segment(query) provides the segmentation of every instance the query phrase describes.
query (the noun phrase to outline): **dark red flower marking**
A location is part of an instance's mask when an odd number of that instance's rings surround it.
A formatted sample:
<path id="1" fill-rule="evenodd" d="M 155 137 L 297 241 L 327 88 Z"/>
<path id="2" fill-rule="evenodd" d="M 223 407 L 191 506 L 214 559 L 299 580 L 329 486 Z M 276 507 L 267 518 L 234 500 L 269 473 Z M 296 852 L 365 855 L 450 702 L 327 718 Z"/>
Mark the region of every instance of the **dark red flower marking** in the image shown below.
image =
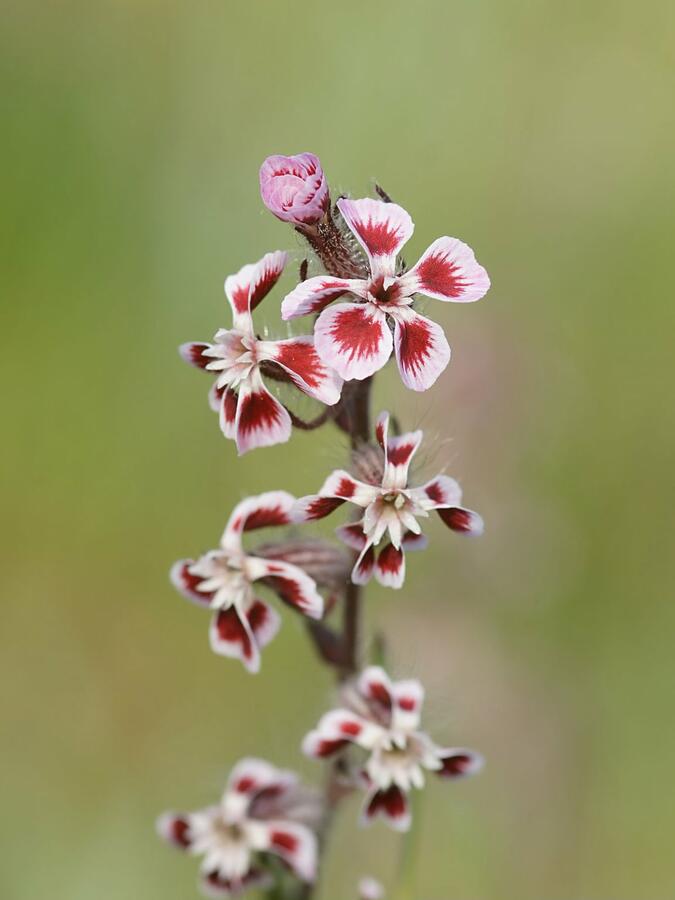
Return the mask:
<path id="1" fill-rule="evenodd" d="M 220 390 L 216 388 L 217 393 L 223 398 L 223 412 L 225 420 L 228 424 L 233 424 L 236 418 L 237 404 L 238 400 L 237 395 L 232 389 L 228 388 Z"/>
<path id="2" fill-rule="evenodd" d="M 270 429 L 280 422 L 280 408 L 274 398 L 265 391 L 245 395 L 241 401 L 241 410 L 239 420 L 239 429 L 241 434 L 246 435 L 251 432 L 260 429 Z"/>
<path id="3" fill-rule="evenodd" d="M 371 799 L 368 805 L 367 814 L 372 817 L 383 811 L 392 818 L 396 819 L 401 818 L 406 815 L 407 809 L 407 804 L 406 797 L 397 786 L 393 785 L 385 790 L 376 792 Z"/>
<path id="4" fill-rule="evenodd" d="M 356 486 L 354 482 L 347 478 L 342 477 L 336 490 L 336 495 L 343 499 L 350 499 L 354 494 L 356 490 Z"/>
<path id="5" fill-rule="evenodd" d="M 404 555 L 401 549 L 397 549 L 389 542 L 381 551 L 378 558 L 378 566 L 381 571 L 386 572 L 397 573 L 400 569 L 403 562 Z"/>
<path id="6" fill-rule="evenodd" d="M 249 635 L 241 621 L 237 612 L 232 606 L 228 609 L 217 611 L 215 618 L 215 629 L 219 640 L 225 643 L 236 644 L 240 645 L 243 657 L 249 661 L 253 655 L 253 646 Z"/>
<path id="7" fill-rule="evenodd" d="M 279 830 L 276 830 L 271 833 L 270 840 L 271 846 L 276 849 L 292 853 L 297 850 L 299 842 L 298 838 L 293 834 Z"/>
<path id="8" fill-rule="evenodd" d="M 398 705 L 403 711 L 411 712 L 415 710 L 417 706 L 417 700 L 413 697 L 406 696 L 404 697 L 398 697 Z"/>
<path id="9" fill-rule="evenodd" d="M 289 520 L 288 512 L 278 505 L 273 507 L 262 507 L 255 510 L 246 519 L 242 530 L 247 531 L 268 527 L 288 524 Z"/>
<path id="10" fill-rule="evenodd" d="M 358 722 L 352 721 L 346 721 L 341 723 L 340 728 L 340 732 L 345 735 L 352 737 L 356 737 L 360 734 L 362 730 L 362 726 Z"/>
<path id="11" fill-rule="evenodd" d="M 265 583 L 277 593 L 282 600 L 291 606 L 302 611 L 306 609 L 308 604 L 301 585 L 297 580 L 285 576 L 271 575 L 264 579 Z"/>
<path id="12" fill-rule="evenodd" d="M 420 262 L 416 268 L 421 290 L 442 294 L 449 297 L 460 297 L 467 286 L 466 281 L 462 278 L 457 265 L 447 260 L 442 253 L 432 253 Z"/>
<path id="13" fill-rule="evenodd" d="M 341 750 L 349 744 L 349 741 L 345 739 L 337 739 L 333 740 L 323 739 L 314 749 L 314 754 L 318 757 L 323 758 L 331 756 Z"/>
<path id="14" fill-rule="evenodd" d="M 268 622 L 270 617 L 268 607 L 263 602 L 256 600 L 252 605 L 248 611 L 247 616 L 249 624 L 254 635 L 256 635 Z"/>
<path id="15" fill-rule="evenodd" d="M 189 823 L 183 816 L 175 816 L 168 825 L 168 839 L 174 844 L 183 848 L 188 848 L 191 843 L 189 836 Z"/>
<path id="16" fill-rule="evenodd" d="M 362 304 L 354 304 L 352 308 L 341 310 L 335 317 L 330 327 L 330 335 L 338 345 L 339 351 L 349 355 L 350 359 L 369 357 L 377 355 L 387 323 L 365 317 Z"/>
<path id="17" fill-rule="evenodd" d="M 430 355 L 433 348 L 433 340 L 430 326 L 423 317 L 417 316 L 413 321 L 399 320 L 399 357 L 401 365 L 407 370 L 415 372 L 421 369 Z"/>
<path id="18" fill-rule="evenodd" d="M 189 567 L 194 564 L 194 560 L 186 560 L 181 565 L 177 565 L 172 574 L 174 581 L 180 589 L 189 594 L 191 598 L 204 605 L 208 606 L 215 592 L 204 593 L 197 590 L 203 579 L 201 576 L 190 574 Z"/>
<path id="19" fill-rule="evenodd" d="M 277 355 L 275 361 L 289 369 L 296 374 L 311 388 L 318 388 L 326 374 L 326 368 L 317 353 L 312 344 L 301 342 L 277 343 Z"/>
<path id="20" fill-rule="evenodd" d="M 195 342 L 181 345 L 180 351 L 181 355 L 185 361 L 198 368 L 205 369 L 208 364 L 213 361 L 213 358 L 204 356 L 204 351 L 210 349 L 210 344 L 201 342 Z"/>
<path id="21" fill-rule="evenodd" d="M 305 516 L 307 520 L 319 519 L 325 517 L 331 513 L 346 501 L 340 498 L 328 498 L 318 497 L 309 503 L 306 509 Z"/>
<path id="22" fill-rule="evenodd" d="M 443 777 L 459 777 L 470 773 L 475 763 L 474 759 L 468 754 L 464 753 L 457 753 L 441 759 L 442 765 L 442 769 L 437 773 Z"/>
<path id="23" fill-rule="evenodd" d="M 383 706 L 387 709 L 391 709 L 391 696 L 388 688 L 383 682 L 370 681 L 367 686 L 369 699 L 373 700 Z"/>
<path id="24" fill-rule="evenodd" d="M 433 481 L 425 487 L 425 492 L 432 502 L 437 503 L 443 503 L 445 500 L 445 494 L 439 481 Z"/>
<path id="25" fill-rule="evenodd" d="M 406 443 L 404 444 L 393 444 L 388 447 L 388 462 L 395 466 L 407 464 L 415 450 L 415 444 L 411 443 Z"/>
<path id="26" fill-rule="evenodd" d="M 357 571 L 360 576 L 365 577 L 371 572 L 374 566 L 375 558 L 375 551 L 373 546 L 370 546 L 361 559 L 359 563 Z"/>
<path id="27" fill-rule="evenodd" d="M 367 220 L 353 220 L 353 226 L 360 236 L 372 256 L 388 256 L 394 254 L 398 249 L 401 240 L 399 227 L 392 227 L 390 222 L 376 221 L 371 218 Z"/>
<path id="28" fill-rule="evenodd" d="M 445 509 L 438 509 L 437 512 L 445 524 L 453 530 L 464 533 L 471 532 L 473 527 L 473 517 L 470 511 L 457 507 L 452 507 Z"/>
<path id="29" fill-rule="evenodd" d="M 256 282 L 252 287 L 250 298 L 250 308 L 252 312 L 271 290 L 279 279 L 283 271 L 283 264 L 280 268 L 274 266 L 272 262 L 267 262 L 263 271 Z"/>

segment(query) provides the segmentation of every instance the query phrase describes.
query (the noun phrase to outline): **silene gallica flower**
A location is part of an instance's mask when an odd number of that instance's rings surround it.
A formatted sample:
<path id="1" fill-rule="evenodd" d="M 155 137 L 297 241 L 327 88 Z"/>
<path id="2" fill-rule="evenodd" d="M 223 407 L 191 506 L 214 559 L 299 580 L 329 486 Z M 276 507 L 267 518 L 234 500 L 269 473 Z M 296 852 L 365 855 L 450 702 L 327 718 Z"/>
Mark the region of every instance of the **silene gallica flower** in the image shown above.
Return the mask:
<path id="1" fill-rule="evenodd" d="M 330 200 L 328 186 L 319 159 L 311 153 L 303 153 L 293 156 L 274 155 L 267 158 L 261 167 L 259 175 L 261 197 L 266 207 L 280 220 L 299 226 L 316 224 L 323 218 L 328 208 Z"/>
<path id="2" fill-rule="evenodd" d="M 242 542 L 243 533 L 251 530 L 288 524 L 295 497 L 283 491 L 274 491 L 246 499 L 237 505 L 231 515 L 221 539 L 220 548 L 209 551 L 197 559 L 179 560 L 171 569 L 171 579 L 174 585 L 187 599 L 213 612 L 210 629 L 210 641 L 213 651 L 224 656 L 240 659 L 248 671 L 255 673 L 260 669 L 260 650 L 274 638 L 280 626 L 280 615 L 257 595 L 256 584 L 270 588 L 289 606 L 311 619 L 319 619 L 323 616 L 324 603 L 314 580 L 296 565 L 284 560 L 280 554 L 271 559 L 245 552 Z"/>
<path id="3" fill-rule="evenodd" d="M 270 367 L 286 377 L 301 391 L 327 405 L 334 405 L 339 399 L 343 380 L 324 364 L 316 352 L 313 336 L 302 336 L 281 340 L 261 340 L 254 332 L 252 312 L 270 291 L 282 274 L 287 258 L 285 252 L 277 251 L 265 255 L 259 262 L 244 266 L 237 274 L 227 277 L 224 289 L 233 311 L 232 329 L 219 329 L 212 343 L 192 342 L 181 346 L 180 353 L 188 363 L 215 374 L 216 380 L 209 396 L 210 406 L 219 413 L 220 426 L 224 435 L 235 440 L 240 455 L 254 448 L 285 442 L 290 438 L 292 427 L 291 418 L 285 407 L 268 391 L 263 382 L 264 367 Z"/>
<path id="4" fill-rule="evenodd" d="M 391 681 L 382 668 L 374 666 L 364 670 L 356 681 L 345 688 L 343 694 L 344 706 L 329 712 L 322 717 L 316 729 L 308 734 L 303 743 L 303 751 L 310 757 L 327 758 L 343 752 L 351 746 L 365 750 L 365 762 L 358 771 L 367 791 L 362 820 L 365 824 L 380 815 L 394 828 L 403 831 L 409 828 L 411 819 L 407 795 L 412 788 L 421 789 L 425 782 L 424 770 L 433 772 L 443 778 L 456 778 L 477 773 L 483 765 L 482 757 L 473 751 L 463 748 L 441 748 L 424 732 L 419 730 L 424 694 L 423 686 L 417 680 Z"/>
<path id="5" fill-rule="evenodd" d="M 352 503 L 364 511 L 359 521 L 337 528 L 336 533 L 346 544 L 360 552 L 352 573 L 352 581 L 357 584 L 367 583 L 373 574 L 382 585 L 401 588 L 405 575 L 405 550 L 424 549 L 427 542 L 417 519 L 429 517 L 430 511 L 435 510 L 447 526 L 453 530 L 468 535 L 481 535 L 484 523 L 477 513 L 461 506 L 462 492 L 458 482 L 442 473 L 420 487 L 408 487 L 408 472 L 411 461 L 422 441 L 422 431 L 417 431 L 389 438 L 389 413 L 380 413 L 376 426 L 376 438 L 382 453 L 381 470 L 368 472 L 372 483 L 361 482 L 345 470 L 336 470 L 327 479 L 318 494 L 298 499 L 291 514 L 295 522 L 305 522 L 324 518 L 345 502 Z M 376 550 L 386 535 L 388 540 L 376 556 Z M 381 471 L 381 480 L 375 482 Z"/>
<path id="6" fill-rule="evenodd" d="M 202 856 L 200 886 L 205 894 L 212 897 L 232 897 L 251 887 L 259 888 L 273 885 L 273 879 L 269 867 L 270 857 L 279 857 L 301 881 L 311 882 L 316 878 L 317 858 L 317 840 L 314 828 L 320 813 L 320 802 L 314 793 L 300 784 L 294 773 L 277 769 L 263 760 L 248 758 L 239 762 L 232 771 L 227 787 L 219 804 L 191 813 L 166 813 L 158 820 L 157 831 L 168 843 L 193 855 Z"/>
<path id="7" fill-rule="evenodd" d="M 366 252 L 370 265 L 370 276 L 366 278 L 339 278 L 324 275 L 311 278 L 298 285 L 282 302 L 282 316 L 285 320 L 321 312 L 315 326 L 315 346 L 324 363 L 333 368 L 346 380 L 367 378 L 384 366 L 394 350 L 403 382 L 409 388 L 420 391 L 430 388 L 450 361 L 450 349 L 441 327 L 412 309 L 415 294 L 451 302 L 468 302 L 480 299 L 489 289 L 490 281 L 484 268 L 478 264 L 470 247 L 456 238 L 442 237 L 434 241 L 410 271 L 399 273 L 398 254 L 414 232 L 411 216 L 399 205 L 366 198 L 357 200 L 339 199 L 337 206 L 346 224 Z M 345 295 L 346 301 L 327 308 L 331 302 Z"/>

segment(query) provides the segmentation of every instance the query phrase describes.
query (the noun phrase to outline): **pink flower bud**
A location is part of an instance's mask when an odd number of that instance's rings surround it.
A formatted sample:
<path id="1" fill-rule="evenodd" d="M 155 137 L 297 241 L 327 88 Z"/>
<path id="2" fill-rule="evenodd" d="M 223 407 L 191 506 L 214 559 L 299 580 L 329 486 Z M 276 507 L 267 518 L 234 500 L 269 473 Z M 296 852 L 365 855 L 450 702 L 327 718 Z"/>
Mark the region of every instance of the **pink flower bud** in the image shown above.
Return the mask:
<path id="1" fill-rule="evenodd" d="M 259 177 L 262 200 L 268 209 L 281 220 L 297 225 L 307 225 L 314 224 L 321 220 L 328 207 L 329 201 L 329 191 L 319 159 L 311 153 L 304 153 L 290 157 L 278 155 L 268 157 L 261 166 Z"/>

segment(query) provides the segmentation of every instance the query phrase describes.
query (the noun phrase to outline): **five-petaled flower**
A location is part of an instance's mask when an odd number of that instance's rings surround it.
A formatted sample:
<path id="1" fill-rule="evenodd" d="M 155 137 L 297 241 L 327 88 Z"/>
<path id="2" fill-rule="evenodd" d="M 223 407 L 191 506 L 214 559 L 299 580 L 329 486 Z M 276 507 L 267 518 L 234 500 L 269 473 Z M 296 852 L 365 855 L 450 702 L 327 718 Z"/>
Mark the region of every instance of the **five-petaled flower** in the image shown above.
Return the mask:
<path id="1" fill-rule="evenodd" d="M 317 837 L 309 823 L 316 821 L 319 802 L 315 795 L 302 787 L 293 773 L 281 770 L 262 760 L 248 758 L 239 762 L 233 770 L 220 804 L 190 813 L 164 813 L 157 822 L 158 832 L 167 842 L 194 855 L 202 855 L 200 885 L 206 896 L 231 897 L 250 887 L 270 886 L 273 880 L 267 867 L 270 855 L 279 857 L 299 879 L 310 883 L 316 878 L 317 858 Z"/>
<path id="2" fill-rule="evenodd" d="M 329 191 L 319 159 L 311 153 L 303 153 L 293 156 L 274 155 L 267 158 L 262 165 L 259 174 L 261 196 L 266 207 L 281 220 L 300 226 L 317 224 L 323 217 L 330 202 Z"/>
<path id="3" fill-rule="evenodd" d="M 210 404 L 219 415 L 221 429 L 226 437 L 235 439 L 240 455 L 253 448 L 285 442 L 290 438 L 292 428 L 291 418 L 287 410 L 266 388 L 263 382 L 261 366 L 278 367 L 299 390 L 327 405 L 333 405 L 339 400 L 342 382 L 335 372 L 323 363 L 315 349 L 313 336 L 302 336 L 281 340 L 260 340 L 254 332 L 252 312 L 269 292 L 282 274 L 287 258 L 285 252 L 277 251 L 265 255 L 259 262 L 245 266 L 236 274 L 228 277 L 225 282 L 225 292 L 233 311 L 233 328 L 218 330 L 212 343 L 194 342 L 181 345 L 180 352 L 186 361 L 217 376 L 209 397 Z"/>
<path id="4" fill-rule="evenodd" d="M 418 789 L 424 786 L 424 770 L 432 771 L 444 778 L 454 778 L 474 774 L 483 766 L 482 756 L 466 748 L 442 748 L 436 745 L 426 733 L 419 730 L 420 716 L 424 695 L 423 687 L 417 680 L 391 681 L 381 667 L 372 666 L 363 671 L 356 682 L 344 689 L 344 707 L 330 711 L 322 717 L 316 729 L 307 735 L 303 743 L 303 750 L 309 757 L 320 758 L 332 757 L 353 745 L 367 752 L 367 758 L 359 774 L 367 790 L 362 819 L 364 824 L 381 814 L 395 830 L 408 830 L 411 818 L 407 795 L 413 787 Z"/>
<path id="5" fill-rule="evenodd" d="M 295 504 L 292 514 L 294 522 L 305 522 L 323 518 L 347 501 L 362 509 L 364 514 L 358 521 L 338 528 L 336 533 L 346 544 L 360 552 L 352 573 L 352 581 L 357 584 L 367 583 L 373 574 L 381 584 L 396 588 L 402 587 L 405 574 L 405 550 L 423 549 L 427 542 L 417 518 L 428 517 L 431 510 L 436 510 L 443 521 L 451 530 L 470 535 L 480 535 L 483 530 L 483 521 L 477 513 L 460 506 L 462 494 L 459 484 L 447 475 L 439 475 L 420 487 L 408 487 L 408 471 L 410 463 L 422 440 L 422 431 L 417 431 L 394 437 L 388 437 L 389 413 L 380 413 L 376 426 L 376 438 L 383 454 L 381 483 L 365 483 L 343 470 L 336 470 L 327 479 L 318 494 L 302 498 Z M 386 534 L 389 540 L 376 556 L 376 549 Z"/>
<path id="6" fill-rule="evenodd" d="M 257 672 L 260 667 L 260 650 L 274 638 L 280 626 L 279 614 L 256 595 L 254 583 L 258 582 L 274 591 L 284 602 L 309 618 L 320 619 L 323 613 L 324 603 L 313 579 L 297 566 L 278 557 L 268 559 L 245 551 L 242 542 L 242 533 L 256 529 L 289 524 L 295 498 L 285 491 L 273 491 L 243 500 L 234 508 L 217 549 L 211 550 L 196 560 L 187 559 L 176 562 L 171 571 L 171 581 L 184 596 L 198 605 L 213 611 L 210 629 L 210 644 L 215 653 L 241 660 L 249 672 Z"/>
<path id="7" fill-rule="evenodd" d="M 433 242 L 412 269 L 402 274 L 398 272 L 397 256 L 413 232 L 414 225 L 408 213 L 399 205 L 366 198 L 357 200 L 341 199 L 337 205 L 346 223 L 367 254 L 370 265 L 370 277 L 366 279 L 344 279 L 324 275 L 311 278 L 298 285 L 282 302 L 282 317 L 286 319 L 321 312 L 315 326 L 315 346 L 322 360 L 346 380 L 365 379 L 384 366 L 394 350 L 403 382 L 409 388 L 420 391 L 430 388 L 450 361 L 450 350 L 442 328 L 412 309 L 414 294 L 419 293 L 442 301 L 465 302 L 479 300 L 491 286 L 487 273 L 477 262 L 471 248 L 456 238 L 442 237 Z M 352 295 L 352 300 L 326 308 L 330 303 L 345 294 Z M 393 323 L 393 338 L 389 325 Z"/>

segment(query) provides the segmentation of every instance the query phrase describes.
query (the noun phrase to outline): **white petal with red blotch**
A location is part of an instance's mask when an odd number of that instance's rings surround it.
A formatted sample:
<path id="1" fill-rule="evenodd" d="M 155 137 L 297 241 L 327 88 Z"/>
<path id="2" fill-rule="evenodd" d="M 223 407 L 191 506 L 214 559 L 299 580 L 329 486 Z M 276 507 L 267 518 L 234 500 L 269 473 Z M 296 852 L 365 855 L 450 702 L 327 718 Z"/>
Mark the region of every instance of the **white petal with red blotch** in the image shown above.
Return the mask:
<path id="1" fill-rule="evenodd" d="M 438 514 L 446 525 L 454 531 L 469 536 L 479 536 L 483 534 L 484 530 L 484 523 L 482 518 L 477 512 L 461 507 L 437 508 Z"/>
<path id="2" fill-rule="evenodd" d="M 379 705 L 385 710 L 391 710 L 393 701 L 393 688 L 392 683 L 384 669 L 379 666 L 370 666 L 363 670 L 358 680 L 358 690 L 364 698 Z"/>
<path id="3" fill-rule="evenodd" d="M 442 328 L 437 324 L 407 307 L 400 307 L 389 311 L 395 323 L 394 334 L 394 347 L 399 370 L 404 384 L 412 390 L 421 391 L 429 389 L 448 365 L 451 354 L 450 348 Z"/>
<path id="4" fill-rule="evenodd" d="M 490 280 L 486 271 L 476 260 L 473 250 L 466 244 L 455 238 L 445 236 L 438 239 L 428 248 L 417 263 L 399 282 L 404 294 L 408 296 L 415 291 L 443 301 L 470 302 L 483 298 L 490 286 Z"/>
<path id="5" fill-rule="evenodd" d="M 176 561 L 170 571 L 170 578 L 173 585 L 187 599 L 203 607 L 208 608 L 215 591 L 198 591 L 199 586 L 203 581 L 202 577 L 190 573 L 190 568 L 196 561 L 189 559 Z"/>
<path id="6" fill-rule="evenodd" d="M 333 406 L 339 400 L 343 382 L 336 372 L 324 364 L 316 351 L 313 336 L 301 336 L 299 337 L 276 341 L 259 341 L 257 347 L 258 359 L 271 360 L 288 372 L 294 383 L 300 390 L 324 404 Z"/>
<path id="7" fill-rule="evenodd" d="M 318 843 L 315 833 L 306 826 L 284 820 L 264 822 L 256 822 L 252 833 L 254 849 L 260 852 L 274 853 L 287 863 L 297 877 L 306 882 L 312 882 L 316 878 L 318 854 Z"/>
<path id="8" fill-rule="evenodd" d="M 161 815 L 157 820 L 156 825 L 156 829 L 159 836 L 168 843 L 180 849 L 186 850 L 190 849 L 192 842 L 192 836 L 190 830 L 190 818 L 189 814 L 185 814 L 172 812 L 168 812 Z"/>
<path id="9" fill-rule="evenodd" d="M 393 341 L 385 314 L 372 303 L 340 303 L 323 310 L 316 323 L 314 333 L 316 350 L 325 364 L 333 368 L 344 380 L 363 380 L 382 368 L 391 356 Z"/>
<path id="10" fill-rule="evenodd" d="M 363 549 L 356 562 L 352 570 L 351 577 L 352 584 L 364 585 L 368 583 L 372 577 L 375 566 L 375 549 L 372 543 L 368 543 Z"/>
<path id="11" fill-rule="evenodd" d="M 256 371 L 248 382 L 243 383 L 240 387 L 236 414 L 235 429 L 238 454 L 242 455 L 252 449 L 287 442 L 291 435 L 292 427 L 290 415 L 280 402 L 266 389 L 259 375 Z"/>
<path id="12" fill-rule="evenodd" d="M 248 556 L 246 563 L 247 573 L 252 581 L 263 579 L 268 586 L 277 593 L 282 600 L 303 614 L 313 619 L 321 619 L 324 609 L 324 602 L 316 587 L 314 580 L 298 567 L 290 563 L 278 559 L 270 560 L 258 557 Z"/>
<path id="13" fill-rule="evenodd" d="M 406 551 L 417 551 L 426 549 L 428 545 L 428 538 L 422 533 L 416 534 L 409 532 L 404 535 L 401 544 L 402 548 Z"/>
<path id="14" fill-rule="evenodd" d="M 402 549 L 396 549 L 390 542 L 382 548 L 378 554 L 375 569 L 375 576 L 378 582 L 384 586 L 398 589 L 402 587 L 405 576 L 405 556 Z"/>
<path id="15" fill-rule="evenodd" d="M 263 493 L 243 500 L 233 509 L 221 539 L 221 546 L 226 549 L 237 550 L 241 548 L 241 536 L 243 532 L 268 527 L 282 526 L 291 523 L 291 512 L 295 502 L 294 496 L 285 491 L 278 490 Z"/>
<path id="16" fill-rule="evenodd" d="M 213 361 L 213 358 L 204 355 L 204 351 L 211 349 L 211 344 L 203 342 L 190 342 L 179 345 L 179 354 L 186 362 L 200 369 L 205 369 L 207 365 Z"/>
<path id="17" fill-rule="evenodd" d="M 246 614 L 251 631 L 258 646 L 261 649 L 272 641 L 280 629 L 281 623 L 281 617 L 277 611 L 261 600 L 255 599 L 247 611 Z"/>
<path id="18" fill-rule="evenodd" d="M 403 208 L 394 203 L 387 203 L 369 198 L 354 200 L 343 198 L 336 203 L 348 226 L 368 255 L 373 275 L 394 275 L 396 267 L 396 256 L 412 235 L 414 227 L 411 217 Z"/>
<path id="19" fill-rule="evenodd" d="M 246 757 L 237 763 L 230 774 L 226 790 L 223 796 L 222 805 L 226 812 L 239 812 L 237 800 L 231 802 L 231 798 L 239 796 L 251 799 L 263 791 L 274 789 L 280 791 L 284 791 L 297 783 L 297 776 L 289 771 L 281 770 L 264 760 L 252 757 Z"/>
<path id="20" fill-rule="evenodd" d="M 386 411 L 382 411 L 377 418 L 375 428 L 375 435 L 378 443 L 385 454 L 385 463 L 386 461 L 388 435 L 390 420 L 390 414 Z"/>
<path id="21" fill-rule="evenodd" d="M 371 791 L 366 799 L 361 820 L 362 824 L 370 824 L 377 816 L 382 816 L 393 829 L 403 832 L 409 829 L 411 822 L 411 815 L 407 796 L 399 787 L 393 785 L 386 789 Z"/>
<path id="22" fill-rule="evenodd" d="M 216 871 L 203 874 L 200 879 L 199 886 L 201 893 L 205 896 L 211 898 L 223 898 L 236 897 L 252 888 L 259 889 L 271 887 L 274 882 L 271 874 L 260 869 L 251 869 L 242 879 L 235 881 L 224 877 Z"/>
<path id="23" fill-rule="evenodd" d="M 281 315 L 283 320 L 288 320 L 305 315 L 317 313 L 324 309 L 327 305 L 346 293 L 350 293 L 365 299 L 367 295 L 367 282 L 359 279 L 343 279 L 325 275 L 310 278 L 298 284 L 296 288 L 285 297 L 281 306 Z"/>
<path id="24" fill-rule="evenodd" d="M 419 725 L 421 712 L 424 700 L 424 689 L 421 683 L 415 679 L 393 682 L 392 689 L 393 704 L 392 711 L 392 729 L 405 732 L 411 732 L 417 729 Z"/>
<path id="25" fill-rule="evenodd" d="M 245 617 L 243 619 L 235 607 L 217 610 L 212 617 L 209 632 L 210 642 L 212 650 L 219 655 L 241 660 L 247 670 L 252 673 L 258 673 L 260 666 L 260 655 L 248 621 Z"/>
<path id="26" fill-rule="evenodd" d="M 245 265 L 235 274 L 228 277 L 225 282 L 225 292 L 233 311 L 233 320 L 235 327 L 248 332 L 252 332 L 251 312 L 270 291 L 282 273 L 287 259 L 287 254 L 281 250 L 266 254 L 258 263 Z"/>
<path id="27" fill-rule="evenodd" d="M 382 487 L 403 489 L 407 486 L 409 466 L 422 441 L 424 433 L 420 430 L 393 437 L 388 439 L 385 470 Z"/>
<path id="28" fill-rule="evenodd" d="M 359 552 L 363 550 L 367 542 L 366 536 L 363 530 L 362 523 L 352 523 L 336 528 L 335 533 L 346 545 Z"/>
<path id="29" fill-rule="evenodd" d="M 348 501 L 363 508 L 369 505 L 379 494 L 379 489 L 356 479 L 344 470 L 335 470 L 328 477 L 321 488 L 318 495 L 309 495 L 298 500 L 293 507 L 292 518 L 294 522 L 298 523 L 310 521 L 326 517 L 344 502 Z"/>
<path id="30" fill-rule="evenodd" d="M 237 411 L 239 400 L 238 394 L 230 388 L 226 388 L 220 392 L 219 419 L 219 425 L 224 436 L 230 439 L 235 439 L 236 435 L 236 425 Z M 212 390 L 218 392 L 217 383 Z"/>
<path id="31" fill-rule="evenodd" d="M 462 501 L 462 489 L 456 480 L 446 475 L 439 475 L 419 487 L 413 488 L 409 491 L 411 499 L 420 507 L 426 510 L 436 509 L 445 507 L 456 506 Z"/>
<path id="32" fill-rule="evenodd" d="M 436 771 L 439 776 L 445 778 L 457 778 L 464 777 L 478 773 L 484 766 L 484 759 L 481 754 L 466 748 L 447 748 L 438 750 L 438 757 L 442 767 Z"/>
<path id="33" fill-rule="evenodd" d="M 318 723 L 317 727 L 306 736 L 302 745 L 303 752 L 310 757 L 323 758 L 330 756 L 342 749 L 348 744 L 353 743 L 367 750 L 371 750 L 382 736 L 383 731 L 380 726 L 346 709 L 336 709 L 325 714 Z"/>

